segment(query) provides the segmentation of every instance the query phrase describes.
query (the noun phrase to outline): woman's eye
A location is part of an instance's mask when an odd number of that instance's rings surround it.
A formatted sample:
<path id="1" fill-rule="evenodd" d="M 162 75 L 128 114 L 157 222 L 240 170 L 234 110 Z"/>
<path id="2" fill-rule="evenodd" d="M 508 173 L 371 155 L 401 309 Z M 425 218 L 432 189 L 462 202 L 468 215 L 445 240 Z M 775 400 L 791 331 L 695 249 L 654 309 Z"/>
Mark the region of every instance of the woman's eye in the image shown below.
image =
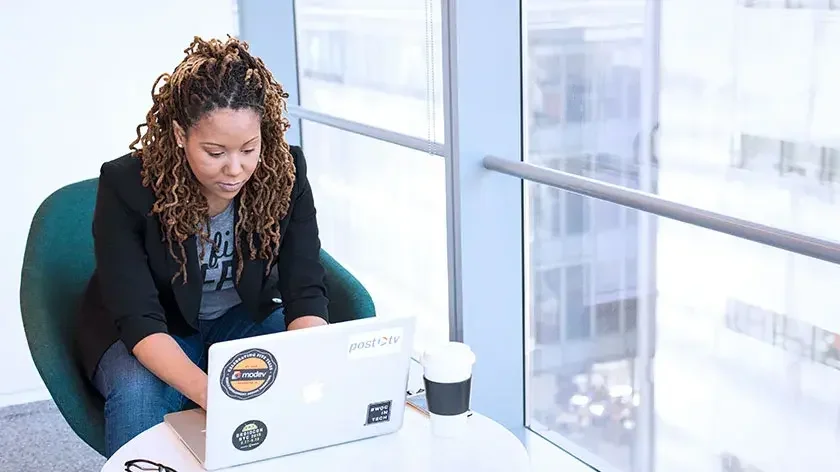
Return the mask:
<path id="1" fill-rule="evenodd" d="M 254 152 L 255 149 L 250 149 L 242 151 L 246 154 L 250 154 L 250 153 Z"/>
<path id="2" fill-rule="evenodd" d="M 209 152 L 207 153 L 213 157 L 219 157 L 223 155 L 225 153 L 221 152 Z"/>

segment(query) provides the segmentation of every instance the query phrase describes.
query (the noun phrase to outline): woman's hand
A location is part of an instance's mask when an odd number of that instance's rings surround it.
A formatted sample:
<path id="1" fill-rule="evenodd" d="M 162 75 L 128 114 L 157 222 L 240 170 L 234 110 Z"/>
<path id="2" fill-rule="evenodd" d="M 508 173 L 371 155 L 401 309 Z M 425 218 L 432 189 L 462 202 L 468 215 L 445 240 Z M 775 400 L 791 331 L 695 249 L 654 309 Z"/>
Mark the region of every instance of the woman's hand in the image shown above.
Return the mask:
<path id="1" fill-rule="evenodd" d="M 161 333 L 154 333 L 142 339 L 134 348 L 133 353 L 142 364 L 159 378 L 201 407 L 206 410 L 208 379 L 205 372 L 189 359 L 180 346 L 169 334 Z"/>
<path id="2" fill-rule="evenodd" d="M 204 410 L 207 411 L 207 379 L 205 375 L 205 380 L 203 388 L 199 392 L 196 400 L 196 404 Z"/>
<path id="3" fill-rule="evenodd" d="M 312 315 L 307 315 L 298 318 L 291 322 L 286 330 L 293 330 L 313 327 L 326 325 L 327 323 L 324 319 L 318 316 Z"/>

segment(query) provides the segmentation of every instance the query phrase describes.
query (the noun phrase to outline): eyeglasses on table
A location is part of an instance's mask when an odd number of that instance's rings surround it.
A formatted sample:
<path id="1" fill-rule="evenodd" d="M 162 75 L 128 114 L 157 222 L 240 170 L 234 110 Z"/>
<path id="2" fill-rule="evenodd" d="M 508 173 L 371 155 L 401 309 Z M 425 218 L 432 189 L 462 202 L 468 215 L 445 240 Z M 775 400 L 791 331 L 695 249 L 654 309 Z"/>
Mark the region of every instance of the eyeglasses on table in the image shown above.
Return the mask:
<path id="1" fill-rule="evenodd" d="M 133 459 L 135 460 L 130 460 L 125 463 L 125 472 L 177 472 L 176 470 L 165 465 L 144 459 Z"/>

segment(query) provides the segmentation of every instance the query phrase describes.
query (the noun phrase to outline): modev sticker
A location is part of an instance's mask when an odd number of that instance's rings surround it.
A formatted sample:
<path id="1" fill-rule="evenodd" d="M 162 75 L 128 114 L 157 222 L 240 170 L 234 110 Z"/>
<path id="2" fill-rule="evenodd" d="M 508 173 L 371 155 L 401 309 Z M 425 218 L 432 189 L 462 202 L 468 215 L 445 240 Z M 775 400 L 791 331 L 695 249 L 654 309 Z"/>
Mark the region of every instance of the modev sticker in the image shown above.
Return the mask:
<path id="1" fill-rule="evenodd" d="M 247 400 L 260 396 L 272 386 L 277 376 L 277 363 L 275 357 L 266 350 L 254 348 L 239 353 L 226 363 L 222 371 L 220 382 L 223 391 L 228 397 L 239 400 Z"/>
<path id="2" fill-rule="evenodd" d="M 392 328 L 351 336 L 348 342 L 347 353 L 350 358 L 360 358 L 371 357 L 395 353 L 400 351 L 402 347 L 403 332 L 401 328 Z"/>

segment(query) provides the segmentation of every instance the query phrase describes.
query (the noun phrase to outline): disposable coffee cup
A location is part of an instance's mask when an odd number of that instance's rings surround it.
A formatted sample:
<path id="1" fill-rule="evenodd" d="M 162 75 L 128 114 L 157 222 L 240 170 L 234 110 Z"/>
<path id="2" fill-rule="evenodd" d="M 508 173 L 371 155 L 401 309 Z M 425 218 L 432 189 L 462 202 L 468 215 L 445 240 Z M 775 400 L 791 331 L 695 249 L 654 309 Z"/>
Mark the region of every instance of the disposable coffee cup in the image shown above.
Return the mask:
<path id="1" fill-rule="evenodd" d="M 463 434 L 467 426 L 470 402 L 470 395 L 472 375 L 472 368 L 476 358 L 471 349 L 465 344 L 457 342 L 450 342 L 427 349 L 422 357 L 423 373 L 426 400 L 430 418 L 432 433 L 437 436 L 452 437 Z"/>

